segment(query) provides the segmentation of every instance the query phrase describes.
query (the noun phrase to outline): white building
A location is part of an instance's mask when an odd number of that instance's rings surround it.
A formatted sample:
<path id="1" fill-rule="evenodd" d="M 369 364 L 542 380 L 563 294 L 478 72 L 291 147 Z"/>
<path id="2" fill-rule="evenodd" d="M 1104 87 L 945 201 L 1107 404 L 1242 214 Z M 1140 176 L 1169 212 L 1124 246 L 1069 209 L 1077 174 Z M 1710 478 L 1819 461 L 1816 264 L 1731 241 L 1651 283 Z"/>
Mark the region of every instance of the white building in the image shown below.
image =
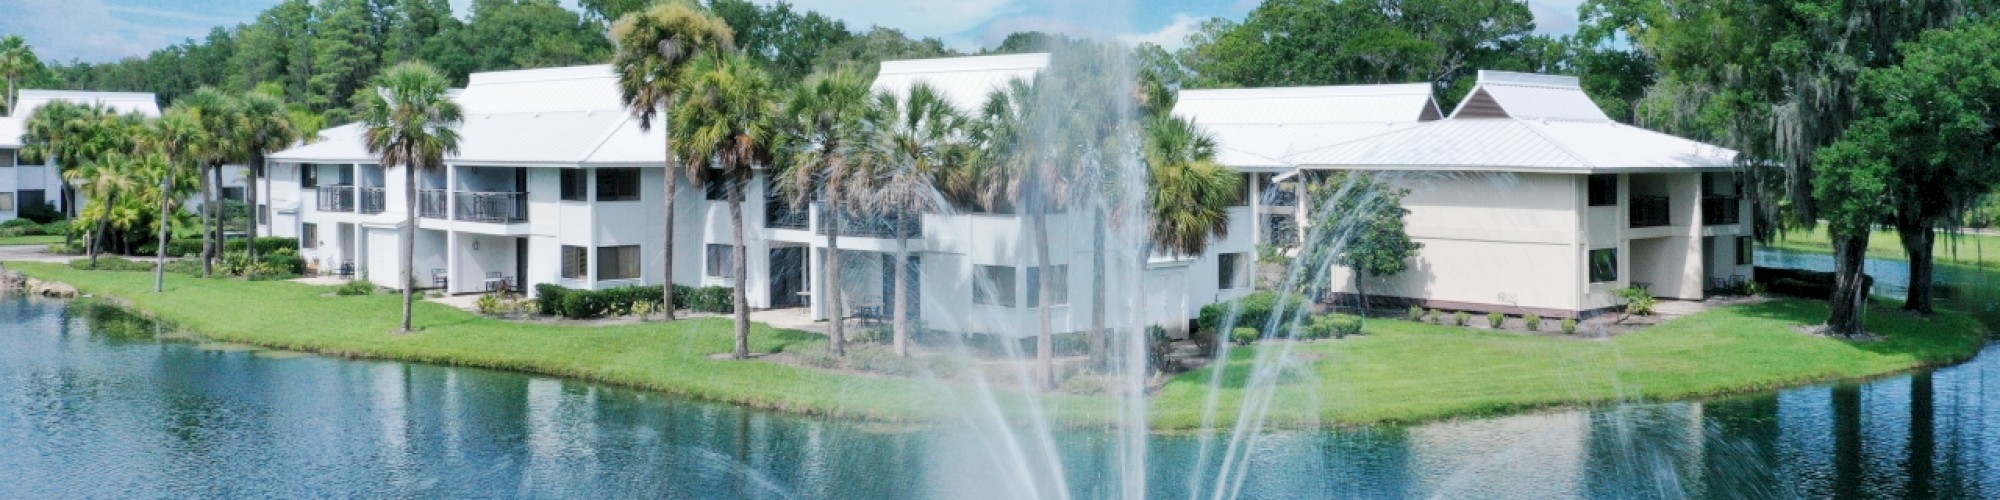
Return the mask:
<path id="1" fill-rule="evenodd" d="M 546 282 L 583 290 L 660 283 L 664 280 L 664 148 L 660 129 L 644 133 L 621 105 L 609 65 L 474 74 L 456 97 L 467 113 L 458 153 L 438 172 L 420 172 L 415 275 L 420 288 L 436 287 L 451 293 L 477 293 L 503 281 L 525 290 Z M 1083 330 L 1089 318 L 1089 225 L 1081 217 L 1051 216 L 1052 270 L 1037 270 L 1026 217 L 1014 214 L 923 213 L 907 239 L 914 315 L 927 329 L 1021 335 L 1034 332 L 1038 281 L 1044 274 L 1064 281 L 1053 307 L 1057 332 Z M 382 286 L 397 287 L 399 228 L 407 211 L 402 170 L 380 168 L 362 146 L 358 124 L 323 131 L 319 141 L 274 154 L 270 159 L 274 189 L 259 202 L 271 210 L 268 234 L 300 237 L 304 258 L 323 272 L 351 271 Z M 769 200 L 766 175 L 759 171 L 746 194 L 744 209 L 749 304 L 754 308 L 809 307 L 814 319 L 829 319 L 835 310 L 825 302 L 826 220 L 820 207 L 798 211 Z M 1150 261 L 1143 286 L 1172 293 L 1147 293 L 1145 321 L 1178 329 L 1204 305 L 1249 292 L 1253 257 L 1248 204 L 1231 216 L 1238 229 L 1214 244 L 1208 255 Z M 1016 78 L 1031 78 L 1050 64 L 1045 54 L 885 62 L 874 88 L 903 93 L 917 82 L 929 82 L 962 109 L 973 112 L 988 93 Z M 726 202 L 683 179 L 676 197 L 675 280 L 685 286 L 731 285 L 731 225 Z M 894 256 L 900 244 L 881 223 L 846 223 L 841 235 L 844 302 L 846 315 L 891 316 Z M 1131 296 L 1110 296 L 1109 317 L 1131 319 Z M 1132 276 L 1114 276 L 1113 283 L 1132 283 Z"/>
<path id="2" fill-rule="evenodd" d="M 1712 289 L 1749 278 L 1752 218 L 1733 169 L 1734 151 L 1618 123 L 1605 116 L 1571 77 L 1481 71 L 1477 87 L 1448 119 L 1388 127 L 1380 132 L 1290 154 L 1283 160 L 1303 170 L 1353 170 L 1386 172 L 1385 178 L 1410 190 L 1404 201 L 1408 231 L 1423 246 L 1409 272 L 1372 279 L 1370 294 L 1407 299 L 1427 307 L 1573 317 L 1617 307 L 1613 289 L 1638 285 L 1663 298 L 1700 300 Z M 1331 279 L 1342 292 L 1352 292 L 1352 276 L 1339 269 Z"/>
<path id="3" fill-rule="evenodd" d="M 100 104 L 118 113 L 136 113 L 150 117 L 159 117 L 160 109 L 153 93 L 59 91 L 24 89 L 18 90 L 16 108 L 10 116 L 0 117 L 0 221 L 16 219 L 24 208 L 47 204 L 60 211 L 65 203 L 61 170 L 52 157 L 39 164 L 24 164 L 19 153 L 24 144 L 27 119 L 38 109 L 51 102 L 64 101 L 85 104 Z"/>

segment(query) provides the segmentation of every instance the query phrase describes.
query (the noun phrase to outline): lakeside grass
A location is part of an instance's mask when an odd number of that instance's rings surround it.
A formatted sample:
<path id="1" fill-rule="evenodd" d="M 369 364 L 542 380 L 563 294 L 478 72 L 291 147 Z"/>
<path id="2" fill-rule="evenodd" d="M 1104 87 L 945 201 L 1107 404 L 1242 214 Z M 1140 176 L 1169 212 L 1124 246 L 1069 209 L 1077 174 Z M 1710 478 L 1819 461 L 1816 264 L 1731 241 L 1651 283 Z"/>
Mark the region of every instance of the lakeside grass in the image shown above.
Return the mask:
<path id="1" fill-rule="evenodd" d="M 1295 428 L 1418 421 L 1559 406 L 1628 401 L 1651 401 L 1751 391 L 1829 380 L 1875 376 L 1968 358 L 1982 346 L 1984 330 L 1968 316 L 1949 312 L 1926 318 L 1879 309 L 1867 322 L 1885 341 L 1855 343 L 1800 334 L 1794 328 L 1824 320 L 1824 304 L 1784 300 L 1722 308 L 1608 340 L 1550 338 L 1392 320 L 1369 320 L 1365 336 L 1300 343 L 1269 343 L 1234 349 L 1218 395 L 1217 426 L 1234 425 L 1252 362 L 1261 351 L 1289 350 L 1304 362 L 1275 390 L 1270 425 Z M 150 273 L 76 270 L 57 264 L 11 263 L 7 266 L 39 279 L 65 282 L 212 339 L 325 354 L 504 369 L 592 380 L 774 410 L 890 422 L 930 421 L 955 418 L 970 402 L 962 384 L 826 372 L 771 363 L 710 359 L 732 348 L 729 320 L 720 318 L 608 326 L 537 324 L 498 321 L 426 301 L 418 303 L 418 334 L 391 334 L 401 317 L 397 295 L 329 297 L 330 289 L 287 282 L 223 281 L 168 275 L 168 294 L 153 294 Z M 1155 430 L 1183 430 L 1201 427 L 1212 370 L 1204 369 L 1174 377 L 1149 403 Z M 1058 424 L 1089 426 L 1110 422 L 1110 398 L 1056 395 L 1043 399 Z M 753 352 L 825 350 L 821 335 L 754 326 Z M 1017 412 L 1027 398 L 1003 391 L 999 405 Z"/>
<path id="2" fill-rule="evenodd" d="M 26 236 L 0 237 L 0 246 L 32 245 L 43 246 L 64 242 L 64 235 L 32 235 Z"/>
<path id="3" fill-rule="evenodd" d="M 2000 236 L 1981 234 L 1968 233 L 1956 235 L 1939 234 L 1933 252 L 1937 264 L 1992 269 L 2000 266 Z M 1777 241 L 1769 242 L 1766 246 L 1777 249 L 1828 254 L 1832 253 L 1831 242 L 1824 223 L 1810 230 L 1800 229 L 1781 232 Z M 1871 236 L 1867 253 L 1868 257 L 1887 260 L 1906 261 L 1906 252 L 1899 238 L 1899 233 L 1893 229 L 1877 229 Z"/>

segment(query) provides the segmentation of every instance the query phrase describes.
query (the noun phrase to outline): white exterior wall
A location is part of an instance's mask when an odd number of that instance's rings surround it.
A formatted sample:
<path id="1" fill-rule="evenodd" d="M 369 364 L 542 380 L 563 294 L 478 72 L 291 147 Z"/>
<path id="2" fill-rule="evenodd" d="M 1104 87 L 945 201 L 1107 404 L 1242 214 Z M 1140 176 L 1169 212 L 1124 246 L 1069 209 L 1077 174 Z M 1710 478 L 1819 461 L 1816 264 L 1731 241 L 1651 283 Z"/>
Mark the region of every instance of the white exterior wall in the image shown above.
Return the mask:
<path id="1" fill-rule="evenodd" d="M 23 164 L 19 163 L 18 150 L 12 149 L 0 149 L 0 193 L 14 193 L 14 207 L 10 210 L 0 210 L 0 222 L 17 218 L 24 206 L 21 202 L 20 191 L 42 190 L 44 194 L 44 202 L 55 206 L 60 209 L 63 196 L 63 182 L 60 176 L 60 170 L 52 160 L 43 165 Z"/>

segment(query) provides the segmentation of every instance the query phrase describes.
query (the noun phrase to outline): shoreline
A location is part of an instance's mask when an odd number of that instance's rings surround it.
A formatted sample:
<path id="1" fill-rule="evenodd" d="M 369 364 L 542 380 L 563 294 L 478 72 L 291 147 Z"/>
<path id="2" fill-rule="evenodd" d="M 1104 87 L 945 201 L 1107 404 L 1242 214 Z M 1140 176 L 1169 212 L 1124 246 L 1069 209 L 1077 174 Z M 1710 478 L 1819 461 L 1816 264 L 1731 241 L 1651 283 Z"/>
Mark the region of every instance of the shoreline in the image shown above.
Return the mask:
<path id="1" fill-rule="evenodd" d="M 727 342 L 728 320 L 700 320 L 582 328 L 512 325 L 443 306 L 419 308 L 418 321 L 426 330 L 415 334 L 357 331 L 316 335 L 285 327 L 310 323 L 273 317 L 226 320 L 196 312 L 228 306 L 232 301 L 188 300 L 194 290 L 241 288 L 275 301 L 283 289 L 331 304 L 307 318 L 341 317 L 351 323 L 401 314 L 394 307 L 342 316 L 342 307 L 386 300 L 317 297 L 318 288 L 294 283 L 217 281 L 170 275 L 168 294 L 135 298 L 121 295 L 117 275 L 143 276 L 149 296 L 151 274 L 110 271 L 77 271 L 61 265 L 23 263 L 9 266 L 39 280 L 69 284 L 83 293 L 203 339 L 342 358 L 396 361 L 511 371 L 657 392 L 672 396 L 807 417 L 904 424 L 931 424 L 952 419 L 954 413 L 937 402 L 964 397 L 962 382 L 854 375 L 774 363 L 678 359 L 674 355 L 706 357 L 708 349 L 695 344 Z M 1892 319 L 1889 341 L 1857 343 L 1826 339 L 1775 339 L 1787 345 L 1830 344 L 1859 352 L 1884 351 L 1889 358 L 1850 365 L 1807 366 L 1732 380 L 1719 377 L 1701 346 L 1668 346 L 1659 357 L 1683 356 L 1692 365 L 1684 369 L 1630 368 L 1622 359 L 1660 349 L 1651 338 L 1687 332 L 1634 332 L 1646 342 L 1624 347 L 1617 338 L 1602 342 L 1524 337 L 1397 321 L 1378 321 L 1382 329 L 1356 339 L 1300 343 L 1298 348 L 1317 353 L 1308 382 L 1278 386 L 1271 395 L 1281 401 L 1304 397 L 1323 402 L 1305 409 L 1275 405 L 1264 426 L 1289 430 L 1334 429 L 1421 423 L 1598 408 L 1618 404 L 1717 399 L 1822 383 L 1868 380 L 1959 363 L 1977 356 L 1988 342 L 1979 323 L 1953 311 L 1930 318 L 1912 318 L 1891 313 L 1870 315 Z M 1471 356 L 1520 356 L 1583 365 L 1586 369 L 1552 371 L 1553 376 L 1515 375 L 1525 379 L 1556 378 L 1557 391 L 1480 394 L 1472 397 L 1450 394 L 1450 377 L 1411 389 L 1407 380 L 1353 381 L 1352 372 L 1381 367 L 1363 365 L 1436 364 L 1425 357 L 1368 356 L 1376 346 L 1413 344 L 1472 349 Z M 1211 372 L 1204 368 L 1174 377 L 1148 399 L 1149 432 L 1166 434 L 1199 430 Z M 1110 397 L 1057 394 L 1040 397 L 1053 424 L 1065 428 L 1110 428 Z M 817 335 L 753 327 L 753 348 L 762 352 L 825 349 Z M 1240 388 L 1224 388 L 1214 425 L 1233 426 L 1242 394 Z M 1939 320 L 1975 330 L 1904 341 Z M 1224 380 L 1246 374 L 1253 349 L 1236 350 Z M 1732 306 L 1652 327 L 1654 331 L 1680 323 L 1728 322 L 1730 316 L 1692 322 L 1707 314 L 1748 309 Z M 1751 313 L 1770 314 L 1811 308 L 1803 301 L 1783 301 Z M 1003 407 L 1020 409 L 1025 394 L 996 391 Z M 1610 392 L 1576 389 L 1605 382 L 1620 388 Z M 531 344 L 538 348 L 518 352 L 495 344 Z M 680 353 L 633 352 L 648 349 L 671 351 L 679 345 Z M 1452 397 L 1408 393 L 1427 391 Z M 690 365 L 674 371 L 669 363 Z"/>

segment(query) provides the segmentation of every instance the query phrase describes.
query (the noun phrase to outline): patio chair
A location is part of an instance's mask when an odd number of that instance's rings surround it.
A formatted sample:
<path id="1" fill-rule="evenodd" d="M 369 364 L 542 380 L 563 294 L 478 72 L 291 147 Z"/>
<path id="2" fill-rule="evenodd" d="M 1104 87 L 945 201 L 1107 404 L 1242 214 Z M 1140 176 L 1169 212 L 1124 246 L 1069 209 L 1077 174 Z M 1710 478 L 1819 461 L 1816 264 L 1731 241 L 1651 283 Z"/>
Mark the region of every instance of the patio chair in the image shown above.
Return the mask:
<path id="1" fill-rule="evenodd" d="M 492 292 L 503 291 L 505 287 L 504 278 L 500 272 L 487 272 L 485 282 L 485 291 Z"/>
<path id="2" fill-rule="evenodd" d="M 448 288 L 448 276 L 445 269 L 432 269 L 432 287 L 441 289 Z"/>
<path id="3" fill-rule="evenodd" d="M 353 262 L 350 258 L 349 260 L 343 260 L 337 272 L 338 277 L 347 278 L 355 276 L 355 270 Z"/>

